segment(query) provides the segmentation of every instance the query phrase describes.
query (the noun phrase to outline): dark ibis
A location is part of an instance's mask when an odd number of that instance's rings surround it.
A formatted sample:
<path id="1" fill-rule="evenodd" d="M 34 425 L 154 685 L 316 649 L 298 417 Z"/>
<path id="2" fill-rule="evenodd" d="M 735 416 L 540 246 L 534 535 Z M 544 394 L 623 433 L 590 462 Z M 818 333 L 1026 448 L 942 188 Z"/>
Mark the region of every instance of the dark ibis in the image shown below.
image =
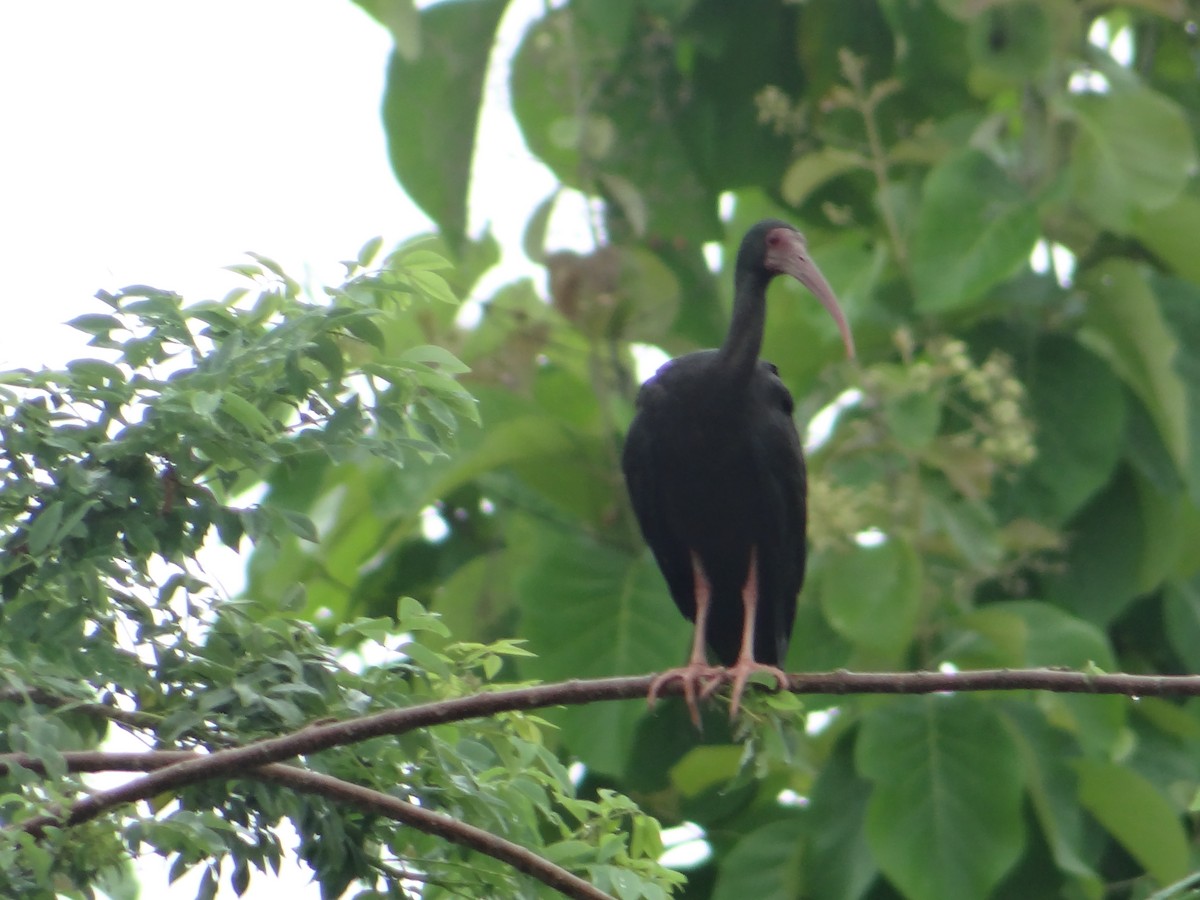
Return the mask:
<path id="1" fill-rule="evenodd" d="M 809 289 L 835 319 L 848 355 L 854 358 L 853 336 L 832 290 L 809 254 L 804 235 L 784 221 L 766 220 L 753 225 L 741 242 L 734 272 L 735 295 L 730 327 L 721 348 L 690 353 L 665 364 L 641 387 L 621 462 L 636 518 L 678 608 L 695 626 L 688 664 L 659 674 L 649 689 L 650 705 L 668 682 L 681 681 L 692 721 L 699 727 L 698 699 L 707 698 L 724 683 L 732 682 L 731 718 L 736 716 L 747 681 L 754 673 L 765 672 L 785 688 L 784 662 L 806 563 L 806 474 L 800 438 L 793 417 L 794 400 L 771 363 L 759 359 L 766 317 L 766 287 L 776 275 L 789 274 Z M 721 666 L 709 665 L 704 648 L 707 642 Z"/>

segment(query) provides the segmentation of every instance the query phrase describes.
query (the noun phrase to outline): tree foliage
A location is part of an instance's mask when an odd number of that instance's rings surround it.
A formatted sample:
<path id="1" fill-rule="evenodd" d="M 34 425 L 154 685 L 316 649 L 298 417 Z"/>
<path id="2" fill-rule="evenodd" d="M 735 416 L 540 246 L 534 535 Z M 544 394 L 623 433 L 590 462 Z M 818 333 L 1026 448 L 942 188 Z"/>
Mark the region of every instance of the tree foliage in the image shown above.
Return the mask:
<path id="1" fill-rule="evenodd" d="M 793 671 L 1058 667 L 1171 675 L 1200 671 L 1200 269 L 1190 236 L 1199 232 L 1200 49 L 1195 11 L 1175 2 L 820 0 L 574 0 L 540 12 L 511 59 L 512 107 L 529 149 L 562 185 L 531 214 L 524 246 L 547 269 L 547 297 L 525 280 L 473 299 L 470 327 L 459 304 L 498 255 L 493 238 L 466 233 L 469 169 L 488 58 L 504 2 L 449 0 L 416 13 L 408 2 L 362 2 L 397 38 L 382 109 L 393 170 L 441 231 L 378 261 L 374 244 L 348 265 L 346 283 L 314 299 L 265 258 L 245 267 L 255 291 L 201 304 L 143 287 L 101 296 L 110 309 L 75 321 L 109 357 L 4 377 L 0 507 L 4 748 L 7 768 L 0 882 L 10 893 L 76 892 L 121 876 L 123 853 L 148 848 L 241 885 L 286 852 L 273 826 L 289 818 L 327 897 L 363 881 L 369 896 L 527 896 L 550 890 L 491 857 L 357 807 L 253 777 L 199 783 L 66 829 L 20 830 L 85 790 L 70 752 L 94 748 L 112 730 L 139 732 L 155 748 L 219 750 L 366 713 L 491 691 L 493 682 L 553 681 L 659 671 L 684 659 L 688 633 L 637 533 L 616 465 L 646 344 L 672 354 L 720 342 L 731 292 L 724 267 L 746 225 L 769 213 L 798 224 L 853 323 L 862 364 L 842 364 L 836 331 L 810 299 L 780 285 L 771 296 L 766 344 L 811 430 L 811 567 L 787 667 Z M 734 725 L 715 702 L 697 736 L 677 700 L 606 702 L 439 725 L 313 753 L 306 767 L 500 834 L 620 897 L 910 898 L 1150 896 L 1198 870 L 1191 815 L 1200 782 L 1200 715 L 1193 701 L 1056 693 L 961 693 L 915 697 L 758 696 Z M 598 248 L 588 255 L 548 249 L 545 227 L 563 190 L 589 198 Z M 245 596 L 223 599 L 195 557 L 205 540 L 240 547 L 254 541 Z M 698 825 L 705 845 L 681 876 L 661 867 L 658 823 Z"/>

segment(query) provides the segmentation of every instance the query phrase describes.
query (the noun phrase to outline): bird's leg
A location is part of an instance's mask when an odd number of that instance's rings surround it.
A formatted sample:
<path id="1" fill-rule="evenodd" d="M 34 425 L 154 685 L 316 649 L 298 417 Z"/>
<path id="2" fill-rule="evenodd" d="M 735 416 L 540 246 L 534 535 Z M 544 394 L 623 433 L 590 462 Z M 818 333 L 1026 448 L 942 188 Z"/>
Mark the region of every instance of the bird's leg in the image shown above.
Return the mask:
<path id="1" fill-rule="evenodd" d="M 758 581 L 756 555 L 756 548 L 752 546 L 750 551 L 749 570 L 742 592 L 744 618 L 741 643 L 738 658 L 728 672 L 732 679 L 730 719 L 735 718 L 740 708 L 741 699 L 750 675 L 759 672 L 769 674 L 777 680 L 779 689 L 783 689 L 790 683 L 786 674 L 780 667 L 757 662 L 754 657 L 754 639 L 758 598 Z M 709 689 L 716 689 L 714 684 Z"/>
<path id="2" fill-rule="evenodd" d="M 701 728 L 700 717 L 697 701 L 698 695 L 709 696 L 711 684 L 719 684 L 722 680 L 724 669 L 708 664 L 705 652 L 706 627 L 711 597 L 711 586 L 697 556 L 692 552 L 692 561 L 694 593 L 696 608 L 692 646 L 687 665 L 669 670 L 657 676 L 651 683 L 647 697 L 648 704 L 652 709 L 663 686 L 673 680 L 681 680 L 691 720 L 697 729 Z"/>

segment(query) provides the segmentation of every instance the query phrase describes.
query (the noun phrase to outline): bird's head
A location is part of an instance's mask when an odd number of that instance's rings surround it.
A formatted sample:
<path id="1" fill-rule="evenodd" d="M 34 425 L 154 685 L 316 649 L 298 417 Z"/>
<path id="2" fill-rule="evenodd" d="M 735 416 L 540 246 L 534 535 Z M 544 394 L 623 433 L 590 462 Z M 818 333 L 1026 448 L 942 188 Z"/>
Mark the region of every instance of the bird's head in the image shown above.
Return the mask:
<path id="1" fill-rule="evenodd" d="M 835 320 L 849 358 L 855 357 L 855 347 L 848 323 L 831 288 L 809 254 L 805 238 L 797 229 L 780 220 L 767 219 L 758 223 L 749 230 L 743 240 L 738 253 L 737 268 L 739 274 L 757 271 L 769 278 L 779 274 L 790 275 L 811 291 Z"/>

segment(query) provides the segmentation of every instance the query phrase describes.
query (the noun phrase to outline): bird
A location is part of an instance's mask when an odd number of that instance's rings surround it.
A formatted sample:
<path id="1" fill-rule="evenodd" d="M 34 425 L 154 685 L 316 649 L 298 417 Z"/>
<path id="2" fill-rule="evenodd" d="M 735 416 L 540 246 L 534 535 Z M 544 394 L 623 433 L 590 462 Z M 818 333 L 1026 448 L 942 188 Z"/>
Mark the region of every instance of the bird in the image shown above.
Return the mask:
<path id="1" fill-rule="evenodd" d="M 806 472 L 800 437 L 793 419 L 794 401 L 774 365 L 760 358 L 766 315 L 766 291 L 771 280 L 781 273 L 795 278 L 815 296 L 835 320 L 849 359 L 856 357 L 851 330 L 832 289 L 812 259 L 802 232 L 785 222 L 769 218 L 752 226 L 741 241 L 734 270 L 734 298 L 730 326 L 720 348 L 695 351 L 666 362 L 640 389 L 622 453 L 622 468 L 635 518 L 681 613 L 695 625 L 687 664 L 654 677 L 647 698 L 651 708 L 665 685 L 680 680 L 692 722 L 700 728 L 698 699 L 708 699 L 723 683 L 732 683 L 730 718 L 736 718 L 748 679 L 757 672 L 773 676 L 782 690 L 788 683 L 783 669 L 806 563 Z M 708 664 L 706 643 L 721 665 Z"/>

